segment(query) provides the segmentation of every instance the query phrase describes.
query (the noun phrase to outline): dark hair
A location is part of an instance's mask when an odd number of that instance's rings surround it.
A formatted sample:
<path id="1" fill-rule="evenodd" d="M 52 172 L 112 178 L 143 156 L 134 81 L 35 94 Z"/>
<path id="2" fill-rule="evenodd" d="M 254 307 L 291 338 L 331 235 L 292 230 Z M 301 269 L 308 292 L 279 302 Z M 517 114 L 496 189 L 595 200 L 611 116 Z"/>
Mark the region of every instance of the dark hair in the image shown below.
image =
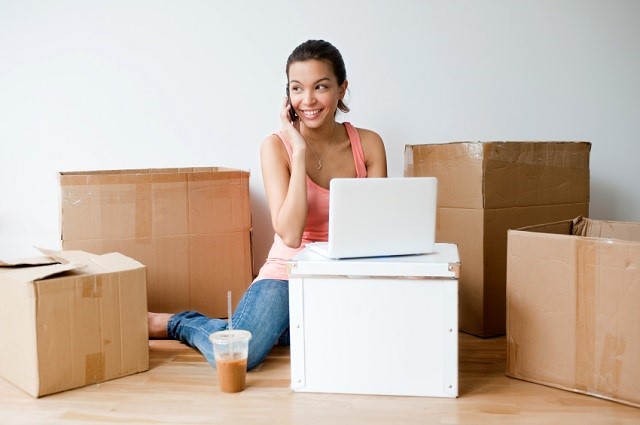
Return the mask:
<path id="1" fill-rule="evenodd" d="M 323 40 L 308 40 L 295 48 L 288 58 L 286 64 L 286 73 L 288 79 L 290 65 L 295 62 L 299 62 L 313 60 L 320 60 L 328 62 L 337 78 L 338 85 L 342 85 L 346 79 L 346 68 L 341 54 L 337 48 L 330 43 Z M 346 113 L 350 110 L 341 98 L 338 102 L 338 107 L 341 111 Z"/>

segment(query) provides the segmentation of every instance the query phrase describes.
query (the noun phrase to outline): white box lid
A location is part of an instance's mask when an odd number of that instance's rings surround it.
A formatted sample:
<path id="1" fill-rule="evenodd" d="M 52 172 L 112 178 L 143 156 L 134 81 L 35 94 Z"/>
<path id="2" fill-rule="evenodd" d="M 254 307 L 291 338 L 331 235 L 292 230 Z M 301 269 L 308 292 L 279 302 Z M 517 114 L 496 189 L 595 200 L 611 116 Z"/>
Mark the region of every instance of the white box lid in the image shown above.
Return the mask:
<path id="1" fill-rule="evenodd" d="M 290 277 L 317 276 L 325 276 L 330 275 L 370 277 L 376 276 L 391 277 L 427 277 L 458 278 L 460 264 L 457 244 L 436 243 L 435 251 L 430 254 L 348 259 L 331 259 L 314 252 L 308 248 L 299 253 L 287 262 L 287 270 Z"/>

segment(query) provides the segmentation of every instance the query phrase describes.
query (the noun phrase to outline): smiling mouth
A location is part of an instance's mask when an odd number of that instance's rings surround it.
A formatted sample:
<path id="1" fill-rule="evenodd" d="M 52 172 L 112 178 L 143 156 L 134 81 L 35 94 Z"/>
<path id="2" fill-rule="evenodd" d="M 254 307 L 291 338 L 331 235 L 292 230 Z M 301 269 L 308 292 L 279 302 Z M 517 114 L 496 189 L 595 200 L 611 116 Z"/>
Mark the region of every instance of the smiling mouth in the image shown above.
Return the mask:
<path id="1" fill-rule="evenodd" d="M 315 116 L 319 114 L 320 112 L 320 110 L 303 110 L 305 111 L 301 111 L 304 116 L 310 118 Z"/>

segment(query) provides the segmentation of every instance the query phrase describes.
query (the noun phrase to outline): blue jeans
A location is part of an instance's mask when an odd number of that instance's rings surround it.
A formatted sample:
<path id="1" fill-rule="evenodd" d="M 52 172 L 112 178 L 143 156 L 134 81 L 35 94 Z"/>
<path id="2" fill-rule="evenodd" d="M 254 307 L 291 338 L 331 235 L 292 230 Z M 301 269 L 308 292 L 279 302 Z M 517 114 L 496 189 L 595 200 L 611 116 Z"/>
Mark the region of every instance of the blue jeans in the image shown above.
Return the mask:
<path id="1" fill-rule="evenodd" d="M 250 331 L 252 335 L 249 345 L 248 368 L 250 370 L 259 365 L 277 342 L 288 346 L 289 309 L 288 280 L 263 279 L 253 283 L 244 294 L 232 318 L 233 328 Z M 186 311 L 174 315 L 170 318 L 167 328 L 169 337 L 183 342 L 198 349 L 215 368 L 215 361 L 212 344 L 209 337 L 212 333 L 227 329 L 229 321 L 222 319 L 210 318 L 193 311 Z"/>

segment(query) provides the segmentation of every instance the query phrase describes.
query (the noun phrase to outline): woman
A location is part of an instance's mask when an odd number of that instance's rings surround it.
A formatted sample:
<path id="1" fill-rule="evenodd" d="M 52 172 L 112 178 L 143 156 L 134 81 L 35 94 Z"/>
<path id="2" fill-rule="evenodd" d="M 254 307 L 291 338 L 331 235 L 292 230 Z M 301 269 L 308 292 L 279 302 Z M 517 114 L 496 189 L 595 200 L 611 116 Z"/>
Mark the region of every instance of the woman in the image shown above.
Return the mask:
<path id="1" fill-rule="evenodd" d="M 261 363 L 276 343 L 288 344 L 289 311 L 288 306 L 288 279 L 285 266 L 287 261 L 304 248 L 307 242 L 328 240 L 328 222 L 329 182 L 334 177 L 386 177 L 387 169 L 385 147 L 379 135 L 369 130 L 356 128 L 346 122 L 341 124 L 335 120 L 338 108 L 345 113 L 349 111 L 343 100 L 348 86 L 345 66 L 340 52 L 330 43 L 320 40 L 309 40 L 296 48 L 289 57 L 286 66 L 288 96 L 283 99 L 280 114 L 282 129 L 279 133 L 268 136 L 262 143 L 260 152 L 262 172 L 272 224 L 275 231 L 274 240 L 267 259 L 256 278 L 243 296 L 232 318 L 234 328 L 248 330 L 253 334 L 249 347 L 248 370 L 252 369 Z M 213 333 L 227 328 L 227 320 L 209 318 L 191 310 L 173 315 L 162 313 L 149 313 L 149 337 L 168 337 L 179 340 L 199 349 L 215 368 L 215 361 L 209 336 Z"/>

